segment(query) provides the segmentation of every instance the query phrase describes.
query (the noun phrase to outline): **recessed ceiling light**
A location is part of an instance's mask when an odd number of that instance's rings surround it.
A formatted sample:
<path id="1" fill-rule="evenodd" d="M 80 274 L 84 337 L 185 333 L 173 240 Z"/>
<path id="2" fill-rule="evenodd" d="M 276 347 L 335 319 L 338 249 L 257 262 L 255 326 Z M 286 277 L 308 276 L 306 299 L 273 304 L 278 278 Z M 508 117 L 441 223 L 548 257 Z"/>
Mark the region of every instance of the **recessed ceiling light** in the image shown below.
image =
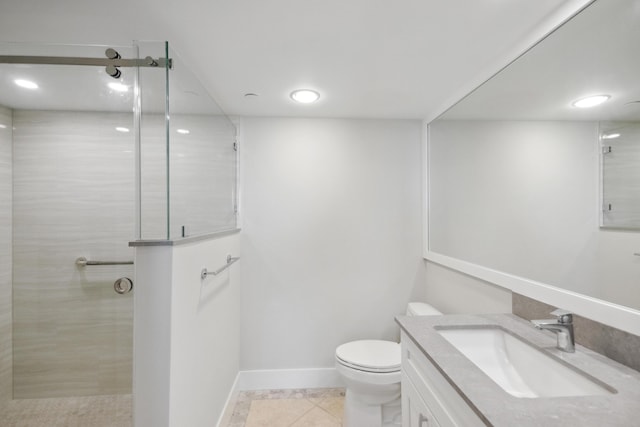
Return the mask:
<path id="1" fill-rule="evenodd" d="M 610 99 L 610 95 L 594 95 L 596 96 L 591 96 L 577 100 L 572 105 L 578 108 L 588 108 L 596 106 L 601 104 Z"/>
<path id="2" fill-rule="evenodd" d="M 607 134 L 603 134 L 602 136 L 602 139 L 615 139 L 621 136 L 621 134 L 619 133 L 611 133 Z"/>
<path id="3" fill-rule="evenodd" d="M 128 86 L 121 83 L 115 82 L 110 82 L 107 86 L 113 90 L 120 92 L 126 92 L 130 89 L 129 88 Z"/>
<path id="4" fill-rule="evenodd" d="M 24 88 L 31 89 L 36 89 L 39 87 L 35 82 L 27 80 L 21 79 L 17 79 L 13 82 L 17 85 Z"/>
<path id="5" fill-rule="evenodd" d="M 300 89 L 293 91 L 290 95 L 290 97 L 297 102 L 304 103 L 311 103 L 316 101 L 320 98 L 320 94 L 318 92 L 308 89 Z"/>
<path id="6" fill-rule="evenodd" d="M 191 132 L 187 129 L 177 129 L 176 132 L 182 134 L 188 134 Z"/>
<path id="7" fill-rule="evenodd" d="M 126 133 L 130 131 L 128 128 L 124 127 L 116 127 L 115 129 L 116 131 Z"/>

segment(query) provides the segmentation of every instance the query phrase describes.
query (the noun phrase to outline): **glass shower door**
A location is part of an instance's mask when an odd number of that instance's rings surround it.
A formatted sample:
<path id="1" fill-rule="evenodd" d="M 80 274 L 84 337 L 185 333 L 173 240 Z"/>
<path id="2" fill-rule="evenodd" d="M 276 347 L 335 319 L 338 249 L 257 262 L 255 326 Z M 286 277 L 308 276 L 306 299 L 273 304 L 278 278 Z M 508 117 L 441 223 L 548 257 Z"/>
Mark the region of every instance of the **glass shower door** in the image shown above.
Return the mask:
<path id="1" fill-rule="evenodd" d="M 3 348 L 12 348 L 11 354 L 0 353 L 0 399 L 10 402 L 3 417 L 27 425 L 34 419 L 45 416 L 79 425 L 118 425 L 130 423 L 132 362 L 133 292 L 116 293 L 113 283 L 120 278 L 133 278 L 133 252 L 127 243 L 135 238 L 135 136 L 133 108 L 135 69 L 125 69 L 117 80 L 107 74 L 104 67 L 89 66 L 0 64 L 0 121 L 5 127 L 0 138 L 1 149 L 0 174 L 10 176 L 9 185 L 0 187 L 0 196 L 10 204 L 11 216 L 0 213 L 1 227 L 13 236 L 7 257 L 12 279 L 8 286 L 0 282 L 0 290 L 11 302 L 12 319 L 0 318 L 0 340 Z M 105 47 L 51 47 L 0 46 L 0 54 L 88 57 L 104 57 Z M 31 409 L 21 412 L 21 419 L 12 419 L 11 402 Z M 117 48 L 123 57 L 135 57 L 134 48 Z M 35 87 L 17 86 L 16 80 L 31 81 Z M 121 292 L 130 282 L 121 280 Z M 55 399 L 55 412 L 51 405 L 51 398 Z"/>

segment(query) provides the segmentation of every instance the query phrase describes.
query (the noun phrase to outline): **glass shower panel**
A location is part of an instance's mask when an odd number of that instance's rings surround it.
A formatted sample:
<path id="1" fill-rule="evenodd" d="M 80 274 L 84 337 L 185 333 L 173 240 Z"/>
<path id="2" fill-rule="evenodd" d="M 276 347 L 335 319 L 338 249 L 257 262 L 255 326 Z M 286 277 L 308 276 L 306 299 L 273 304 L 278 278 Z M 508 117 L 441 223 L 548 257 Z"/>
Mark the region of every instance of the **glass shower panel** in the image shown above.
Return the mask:
<path id="1" fill-rule="evenodd" d="M 602 146 L 602 223 L 603 227 L 627 229 L 640 229 L 640 122 L 600 122 L 600 138 Z"/>
<path id="2" fill-rule="evenodd" d="M 236 199 L 237 159 L 236 128 L 198 80 L 189 70 L 177 54 L 170 51 L 174 66 L 170 73 L 169 81 L 170 91 L 169 101 L 170 121 L 169 133 L 170 155 L 170 235 L 172 239 L 232 229 L 236 228 L 237 203 Z"/>
<path id="3" fill-rule="evenodd" d="M 177 54 L 170 49 L 168 43 L 138 42 L 139 57 L 170 58 L 170 65 L 161 74 L 158 69 L 139 68 L 140 103 L 140 132 L 138 160 L 139 169 L 138 186 L 138 238 L 142 240 L 165 240 L 235 229 L 237 225 L 237 159 L 236 128 Z"/>
<path id="4" fill-rule="evenodd" d="M 0 64 L 0 124 L 7 126 L 0 129 L 0 174 L 12 177 L 0 187 L 0 198 L 10 204 L 13 215 L 0 214 L 0 230 L 9 230 L 14 238 L 7 258 L 12 278 L 10 293 L 12 317 L 9 334 L 0 334 L 1 348 L 12 348 L 12 359 L 8 364 L 4 350 L 0 355 L 0 382 L 13 378 L 9 399 L 57 398 L 75 396 L 131 394 L 133 293 L 114 293 L 114 281 L 121 277 L 133 277 L 133 265 L 86 265 L 80 258 L 90 261 L 133 261 L 133 252 L 127 243 L 135 238 L 135 134 L 133 109 L 135 68 L 123 69 L 120 79 L 111 78 L 101 66 Z M 36 46 L 18 45 L 0 45 L 0 55 L 61 56 L 104 58 L 106 46 Z M 135 58 L 135 50 L 130 47 L 115 47 L 123 57 Z M 31 81 L 38 87 L 30 89 L 16 85 L 18 79 Z M 7 319 L 0 319 L 0 331 L 5 331 Z M 7 293 L 5 284 L 0 283 L 3 301 Z M 0 246 L 7 248 L 5 238 L 0 236 Z M 115 411 L 108 416 L 123 416 Z"/>
<path id="5" fill-rule="evenodd" d="M 139 118 L 139 143 L 138 164 L 139 172 L 138 183 L 138 238 L 148 240 L 169 240 L 169 182 L 168 125 L 167 103 L 168 91 L 168 82 L 166 69 L 139 67 L 138 72 L 138 81 L 140 93 Z M 168 58 L 167 53 L 168 46 L 166 42 L 137 42 L 138 57 Z"/>

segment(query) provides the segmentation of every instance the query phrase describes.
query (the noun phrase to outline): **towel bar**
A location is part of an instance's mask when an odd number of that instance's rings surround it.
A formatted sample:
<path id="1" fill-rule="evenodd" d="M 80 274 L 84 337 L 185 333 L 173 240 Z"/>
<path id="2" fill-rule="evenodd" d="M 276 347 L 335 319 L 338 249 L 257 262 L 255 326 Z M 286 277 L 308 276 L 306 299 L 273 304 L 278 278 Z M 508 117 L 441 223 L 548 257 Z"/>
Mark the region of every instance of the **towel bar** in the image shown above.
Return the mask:
<path id="1" fill-rule="evenodd" d="M 227 255 L 226 264 L 218 269 L 214 271 L 208 271 L 208 269 L 207 268 L 203 268 L 201 272 L 201 278 L 202 280 L 206 279 L 209 275 L 217 275 L 228 268 L 231 265 L 240 259 L 240 257 L 232 257 L 231 255 Z"/>

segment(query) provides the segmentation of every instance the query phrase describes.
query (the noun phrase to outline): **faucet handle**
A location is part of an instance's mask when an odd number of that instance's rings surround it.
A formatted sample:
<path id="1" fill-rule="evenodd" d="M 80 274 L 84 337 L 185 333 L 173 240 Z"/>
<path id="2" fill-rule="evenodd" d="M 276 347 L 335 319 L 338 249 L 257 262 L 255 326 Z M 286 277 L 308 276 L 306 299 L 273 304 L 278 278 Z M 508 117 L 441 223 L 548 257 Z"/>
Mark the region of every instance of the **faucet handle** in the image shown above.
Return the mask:
<path id="1" fill-rule="evenodd" d="M 570 312 L 566 310 L 562 309 L 557 309 L 553 311 L 549 314 L 556 316 L 560 324 L 571 324 L 573 319 L 573 314 Z"/>

